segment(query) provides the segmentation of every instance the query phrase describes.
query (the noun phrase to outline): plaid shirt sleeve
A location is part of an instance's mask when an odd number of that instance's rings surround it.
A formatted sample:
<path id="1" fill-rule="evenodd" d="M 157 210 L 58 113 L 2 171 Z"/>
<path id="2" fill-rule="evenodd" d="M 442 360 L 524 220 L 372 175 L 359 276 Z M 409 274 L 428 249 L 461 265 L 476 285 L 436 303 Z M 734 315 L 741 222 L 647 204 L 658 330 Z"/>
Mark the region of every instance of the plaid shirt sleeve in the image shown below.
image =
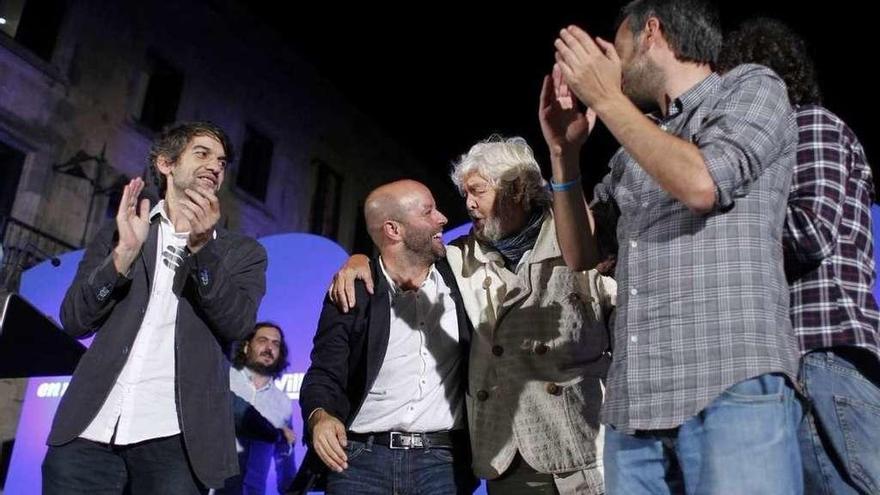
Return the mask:
<path id="1" fill-rule="evenodd" d="M 783 237 L 786 259 L 813 266 L 833 254 L 836 246 L 846 198 L 846 181 L 848 176 L 847 149 L 851 146 L 839 123 L 826 119 L 818 107 L 809 107 L 798 112 L 799 140 L 796 165 L 789 200 Z"/>
<path id="2" fill-rule="evenodd" d="M 750 186 L 763 172 L 765 167 L 777 161 L 783 150 L 779 143 L 785 142 L 787 125 L 783 120 L 792 117 L 784 85 L 775 74 L 768 69 L 755 65 L 747 65 L 736 69 L 742 73 L 735 79 L 736 87 L 706 116 L 701 130 L 693 136 L 692 142 L 700 149 L 708 170 L 716 185 L 716 207 L 726 209 L 732 206 L 734 199 L 745 195 L 749 192 Z"/>
<path id="3" fill-rule="evenodd" d="M 854 346 L 864 348 L 880 358 L 880 313 L 872 291 L 875 279 L 872 227 L 873 178 L 864 151 L 853 131 L 838 117 L 823 107 L 809 105 L 798 108 L 796 113 L 799 132 L 797 163 L 788 200 L 783 241 L 786 274 L 791 285 L 791 318 L 802 352 L 834 347 Z"/>

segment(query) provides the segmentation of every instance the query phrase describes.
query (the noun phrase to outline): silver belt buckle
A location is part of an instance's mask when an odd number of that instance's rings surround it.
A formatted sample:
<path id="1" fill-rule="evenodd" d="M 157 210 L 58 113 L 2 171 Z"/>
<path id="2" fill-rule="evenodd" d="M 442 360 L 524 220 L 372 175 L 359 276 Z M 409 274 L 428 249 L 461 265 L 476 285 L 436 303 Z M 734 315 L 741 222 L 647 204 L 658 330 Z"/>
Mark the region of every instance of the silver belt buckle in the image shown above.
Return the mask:
<path id="1" fill-rule="evenodd" d="M 390 432 L 390 436 L 389 449 L 404 449 L 406 450 L 414 448 L 424 448 L 424 443 L 422 435 L 419 433 Z"/>

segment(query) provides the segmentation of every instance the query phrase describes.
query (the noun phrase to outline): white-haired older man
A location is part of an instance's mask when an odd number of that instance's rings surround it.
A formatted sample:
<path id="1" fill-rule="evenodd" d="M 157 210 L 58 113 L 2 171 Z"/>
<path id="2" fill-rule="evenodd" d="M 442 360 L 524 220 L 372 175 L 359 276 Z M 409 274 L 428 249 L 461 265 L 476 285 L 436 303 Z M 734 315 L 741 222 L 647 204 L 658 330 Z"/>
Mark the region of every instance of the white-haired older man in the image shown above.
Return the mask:
<path id="1" fill-rule="evenodd" d="M 531 149 L 522 138 L 505 139 L 494 137 L 475 145 L 455 164 L 451 177 L 463 195 L 474 226 L 469 234 L 451 242 L 446 252 L 475 332 L 471 344 L 467 403 L 475 475 L 489 479 L 489 494 L 550 493 L 604 494 L 598 414 L 602 399 L 600 380 L 608 367 L 608 336 L 601 309 L 610 304 L 613 280 L 598 277 L 597 272 L 574 272 L 566 266 L 558 245 L 549 195 Z M 342 305 L 346 305 L 346 288 L 358 270 L 364 278 L 363 258 L 355 258 L 340 273 L 342 280 L 331 289 Z"/>

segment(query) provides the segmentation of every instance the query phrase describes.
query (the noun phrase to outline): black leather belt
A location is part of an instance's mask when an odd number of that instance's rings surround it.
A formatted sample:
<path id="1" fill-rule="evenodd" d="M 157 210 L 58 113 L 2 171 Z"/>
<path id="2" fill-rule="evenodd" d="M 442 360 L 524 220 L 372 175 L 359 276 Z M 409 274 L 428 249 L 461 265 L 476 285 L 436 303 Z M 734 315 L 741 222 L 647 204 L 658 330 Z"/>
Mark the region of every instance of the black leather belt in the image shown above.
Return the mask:
<path id="1" fill-rule="evenodd" d="M 462 438 L 464 434 L 463 430 L 455 430 L 451 431 L 429 432 L 421 433 L 399 432 L 383 432 L 365 433 L 347 432 L 347 439 L 355 441 L 387 446 L 392 449 L 415 449 L 438 448 L 453 448 L 455 442 Z"/>

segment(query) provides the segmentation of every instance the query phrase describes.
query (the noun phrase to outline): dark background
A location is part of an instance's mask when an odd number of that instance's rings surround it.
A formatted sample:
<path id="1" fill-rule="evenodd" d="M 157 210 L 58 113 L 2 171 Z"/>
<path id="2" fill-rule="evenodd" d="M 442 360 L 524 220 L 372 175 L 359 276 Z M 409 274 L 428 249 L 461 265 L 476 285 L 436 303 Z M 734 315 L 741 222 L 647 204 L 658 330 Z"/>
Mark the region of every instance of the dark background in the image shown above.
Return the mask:
<path id="1" fill-rule="evenodd" d="M 526 2 L 515 8 L 514 2 L 493 4 L 409 3 L 394 7 L 371 3 L 343 7 L 338 4 L 310 5 L 306 11 L 287 2 L 265 2 L 251 4 L 276 29 L 288 36 L 298 51 L 353 102 L 426 163 L 437 167 L 438 175 L 447 173 L 452 162 L 476 142 L 494 134 L 524 136 L 533 147 L 542 166 L 547 167 L 547 154 L 537 119 L 537 104 L 542 76 L 549 71 L 553 60 L 553 42 L 560 27 L 574 22 L 592 34 L 613 40 L 613 27 L 621 2 L 580 2 Z M 877 154 L 876 134 L 869 123 L 875 105 L 872 91 L 876 47 L 868 41 L 875 22 L 868 3 L 849 1 L 827 2 L 808 7 L 807 1 L 718 1 L 725 32 L 747 18 L 762 15 L 780 18 L 806 38 L 817 66 L 826 106 L 843 118 L 858 134 L 871 161 Z M 581 160 L 587 194 L 607 168 L 607 161 L 617 145 L 601 124 L 590 140 Z M 464 220 L 463 205 L 443 205 L 453 219 Z"/>

